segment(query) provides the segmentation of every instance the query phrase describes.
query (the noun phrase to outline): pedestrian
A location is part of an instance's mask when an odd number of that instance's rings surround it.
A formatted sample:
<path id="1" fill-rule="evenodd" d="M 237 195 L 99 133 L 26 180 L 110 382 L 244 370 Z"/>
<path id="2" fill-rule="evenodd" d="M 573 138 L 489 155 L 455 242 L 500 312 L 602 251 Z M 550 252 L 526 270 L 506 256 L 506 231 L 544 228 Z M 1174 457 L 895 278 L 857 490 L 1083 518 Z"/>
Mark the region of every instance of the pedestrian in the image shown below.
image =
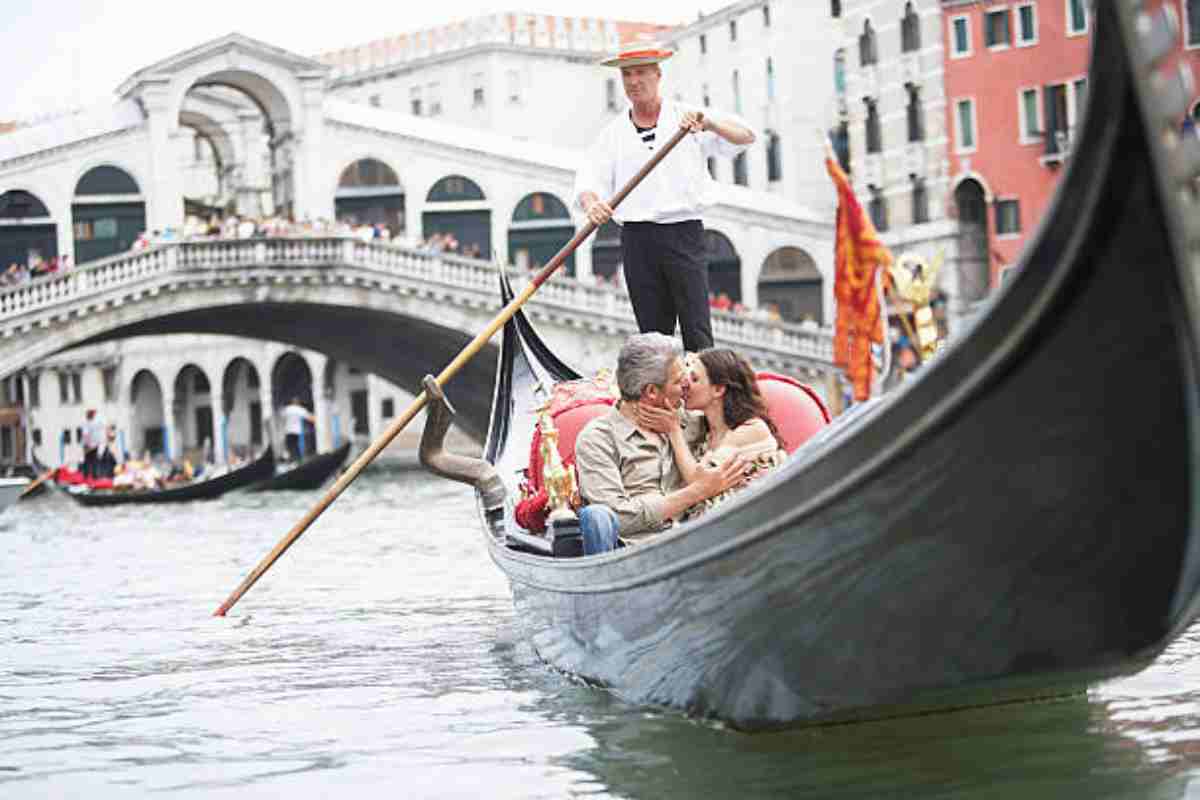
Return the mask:
<path id="1" fill-rule="evenodd" d="M 82 428 L 83 466 L 82 471 L 85 478 L 90 479 L 97 477 L 97 460 L 99 448 L 104 441 L 105 428 L 101 421 L 96 417 L 97 411 L 93 408 L 88 408 L 85 415 L 85 422 Z"/>
<path id="2" fill-rule="evenodd" d="M 621 248 L 625 282 L 640 331 L 673 335 L 678 321 L 686 351 L 698 351 L 713 346 L 702 212 L 715 201 L 716 186 L 707 168 L 707 158 L 736 156 L 757 139 L 753 129 L 739 117 L 662 99 L 660 88 L 662 73 L 660 64 L 674 54 L 668 49 L 639 42 L 600 63 L 620 69 L 624 90 L 631 105 L 604 128 L 576 174 L 575 193 L 577 205 L 597 227 L 613 219 L 621 226 Z M 691 132 L 622 203 L 615 213 L 606 200 L 639 171 L 647 160 L 682 127 Z"/>

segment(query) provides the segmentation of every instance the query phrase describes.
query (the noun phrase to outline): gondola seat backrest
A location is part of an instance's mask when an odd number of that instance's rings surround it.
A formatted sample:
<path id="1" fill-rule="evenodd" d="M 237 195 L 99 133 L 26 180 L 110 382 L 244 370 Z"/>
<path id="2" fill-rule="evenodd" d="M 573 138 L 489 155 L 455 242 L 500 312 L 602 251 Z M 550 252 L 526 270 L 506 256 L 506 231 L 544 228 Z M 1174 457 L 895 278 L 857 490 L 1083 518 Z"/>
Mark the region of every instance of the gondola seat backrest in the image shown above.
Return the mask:
<path id="1" fill-rule="evenodd" d="M 760 372 L 756 374 L 759 389 L 765 398 L 772 419 L 780 435 L 784 449 L 790 454 L 831 421 L 831 416 L 818 394 L 809 387 L 790 377 L 768 372 Z"/>

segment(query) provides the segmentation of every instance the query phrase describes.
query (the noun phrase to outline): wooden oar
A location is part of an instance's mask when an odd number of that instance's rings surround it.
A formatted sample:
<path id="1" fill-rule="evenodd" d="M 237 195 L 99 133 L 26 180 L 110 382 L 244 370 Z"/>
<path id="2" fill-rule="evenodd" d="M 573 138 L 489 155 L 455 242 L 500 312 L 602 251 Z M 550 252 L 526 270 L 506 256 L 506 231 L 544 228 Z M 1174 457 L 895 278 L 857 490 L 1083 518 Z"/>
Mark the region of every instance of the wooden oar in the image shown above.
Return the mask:
<path id="1" fill-rule="evenodd" d="M 426 393 L 422 391 L 402 414 L 352 464 L 309 513 L 297 523 L 215 611 L 213 616 L 224 616 L 272 565 L 358 476 L 367 465 L 397 436 L 427 403 Z M 534 277 L 521 293 L 506 305 L 487 327 L 474 338 L 436 378 L 437 384 L 442 387 L 468 362 L 474 357 L 566 260 L 597 228 L 590 220 L 575 235 Z M 608 202 L 614 210 L 689 132 L 682 126 L 675 134 Z"/>
<path id="2" fill-rule="evenodd" d="M 19 500 L 30 494 L 55 474 L 56 470 L 51 469 L 36 479 L 23 489 L 18 498 Z"/>

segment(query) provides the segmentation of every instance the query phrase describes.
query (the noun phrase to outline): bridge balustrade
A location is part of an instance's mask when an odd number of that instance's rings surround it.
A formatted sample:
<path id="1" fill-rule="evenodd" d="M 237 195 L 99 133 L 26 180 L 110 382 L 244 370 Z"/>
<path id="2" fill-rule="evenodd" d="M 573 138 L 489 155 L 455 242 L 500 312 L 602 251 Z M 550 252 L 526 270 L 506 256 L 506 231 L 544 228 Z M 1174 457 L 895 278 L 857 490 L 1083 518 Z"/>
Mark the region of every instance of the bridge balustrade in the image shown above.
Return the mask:
<path id="1" fill-rule="evenodd" d="M 395 277 L 417 284 L 438 284 L 471 294 L 473 306 L 496 304 L 496 267 L 490 262 L 389 244 L 334 237 L 302 239 L 209 240 L 167 243 L 102 259 L 63 273 L 0 289 L 0 331 L 5 336 L 36 322 L 39 313 L 122 288 L 150 288 L 189 273 L 344 268 Z M 832 360 L 831 332 L 722 311 L 713 311 L 713 331 L 718 341 L 747 351 L 752 360 L 757 350 L 788 362 L 804 362 L 810 370 L 824 370 Z M 570 324 L 585 323 L 619 332 L 635 329 L 631 307 L 625 291 L 557 275 L 543 286 L 530 302 L 533 309 L 541 309 Z M 519 291 L 528 282 L 528 275 L 518 275 L 513 282 Z"/>

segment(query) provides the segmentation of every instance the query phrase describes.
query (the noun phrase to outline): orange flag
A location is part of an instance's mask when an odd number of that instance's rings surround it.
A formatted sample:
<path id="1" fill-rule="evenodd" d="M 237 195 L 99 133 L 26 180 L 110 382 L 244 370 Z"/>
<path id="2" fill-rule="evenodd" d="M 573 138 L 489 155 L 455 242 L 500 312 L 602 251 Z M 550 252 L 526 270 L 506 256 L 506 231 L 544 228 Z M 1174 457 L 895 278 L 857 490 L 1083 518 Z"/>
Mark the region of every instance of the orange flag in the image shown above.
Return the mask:
<path id="1" fill-rule="evenodd" d="M 853 387 L 855 401 L 869 399 L 873 371 L 870 344 L 884 344 L 884 327 L 877 288 L 880 271 L 892 264 L 892 254 L 880 240 L 872 222 L 858 201 L 847 177 L 835 160 L 827 157 L 826 167 L 835 185 L 839 197 L 835 249 L 835 296 L 837 303 L 834 348 L 834 364 L 843 368 Z"/>

